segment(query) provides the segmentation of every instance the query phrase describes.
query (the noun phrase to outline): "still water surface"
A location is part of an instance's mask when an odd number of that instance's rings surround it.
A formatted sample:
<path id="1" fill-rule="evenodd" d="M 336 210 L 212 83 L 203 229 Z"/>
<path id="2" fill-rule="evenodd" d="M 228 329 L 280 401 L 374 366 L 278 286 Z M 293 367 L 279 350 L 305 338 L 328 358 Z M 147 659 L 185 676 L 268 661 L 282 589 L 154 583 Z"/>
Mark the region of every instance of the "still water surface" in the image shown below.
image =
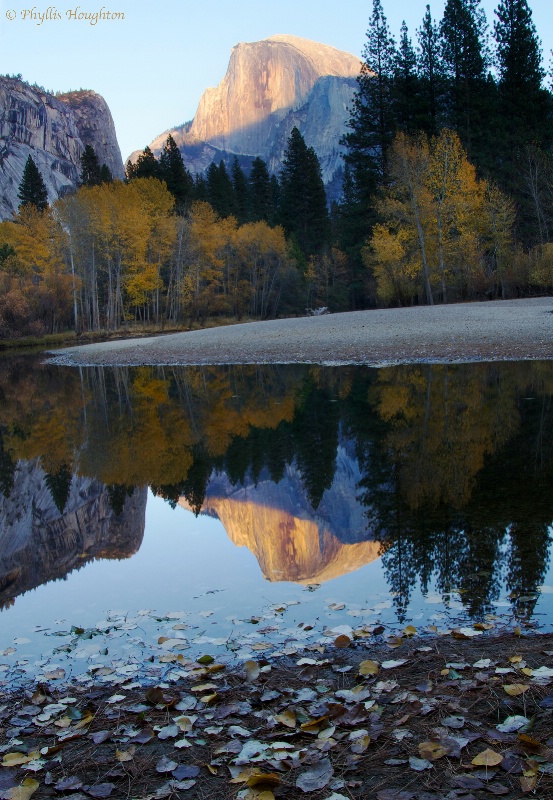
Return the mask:
<path id="1" fill-rule="evenodd" d="M 377 370 L 359 367 L 267 366 L 109 369 L 73 369 L 41 365 L 24 358 L 0 362 L 0 680 L 7 684 L 56 672 L 85 681 L 94 673 L 155 680 L 176 677 L 180 658 L 211 652 L 219 659 L 256 656 L 320 646 L 340 632 L 367 636 L 383 627 L 384 636 L 413 625 L 421 633 L 478 627 L 553 630 L 553 577 L 550 566 L 553 513 L 553 362 L 394 367 Z"/>

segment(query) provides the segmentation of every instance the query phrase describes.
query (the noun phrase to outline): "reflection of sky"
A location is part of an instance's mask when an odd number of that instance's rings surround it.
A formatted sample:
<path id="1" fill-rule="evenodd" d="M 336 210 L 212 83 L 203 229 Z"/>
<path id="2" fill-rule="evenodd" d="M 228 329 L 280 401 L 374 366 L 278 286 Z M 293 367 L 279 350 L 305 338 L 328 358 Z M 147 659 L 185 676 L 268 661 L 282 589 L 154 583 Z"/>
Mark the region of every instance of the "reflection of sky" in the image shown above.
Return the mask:
<path id="1" fill-rule="evenodd" d="M 8 659 L 0 656 L 0 663 L 37 655 L 62 643 L 33 633 L 35 626 L 68 630 L 71 626 L 92 627 L 105 618 L 109 611 L 126 612 L 133 618 L 139 610 L 149 609 L 163 615 L 175 611 L 187 611 L 185 622 L 193 628 L 186 635 L 242 639 L 263 628 L 263 620 L 258 627 L 240 621 L 262 613 L 273 604 L 295 602 L 273 624 L 282 629 L 299 630 L 298 625 L 314 625 L 314 641 L 326 627 L 347 624 L 354 628 L 380 621 L 387 625 L 397 625 L 380 559 L 354 572 L 328 582 L 312 592 L 299 585 L 266 582 L 253 555 L 245 548 L 236 547 L 228 538 L 220 522 L 210 517 L 196 517 L 181 508 L 171 509 L 168 504 L 150 494 L 148 500 L 144 541 L 139 552 L 130 559 L 119 561 L 97 561 L 68 576 L 66 580 L 50 583 L 16 599 L 14 606 L 1 613 L 0 651 L 11 645 L 15 638 L 30 638 L 30 643 L 16 644 L 17 652 Z M 427 598 L 414 589 L 405 623 L 412 623 L 420 630 L 430 623 L 445 628 L 452 622 L 432 585 Z M 553 629 L 553 570 L 551 566 L 544 582 L 548 588 L 536 604 L 535 617 L 546 631 Z M 496 609 L 500 624 L 511 620 L 510 605 L 503 592 Z M 450 614 L 459 625 L 463 606 L 455 598 L 450 605 Z M 160 630 L 149 627 L 145 618 L 143 633 L 155 643 Z M 346 604 L 340 611 L 328 610 L 329 603 Z M 116 657 L 118 644 L 110 642 L 110 657 Z M 209 645 L 201 644 L 200 652 L 209 651 Z M 214 612 L 211 616 L 203 617 L 200 612 Z M 172 626 L 165 624 L 164 632 Z"/>

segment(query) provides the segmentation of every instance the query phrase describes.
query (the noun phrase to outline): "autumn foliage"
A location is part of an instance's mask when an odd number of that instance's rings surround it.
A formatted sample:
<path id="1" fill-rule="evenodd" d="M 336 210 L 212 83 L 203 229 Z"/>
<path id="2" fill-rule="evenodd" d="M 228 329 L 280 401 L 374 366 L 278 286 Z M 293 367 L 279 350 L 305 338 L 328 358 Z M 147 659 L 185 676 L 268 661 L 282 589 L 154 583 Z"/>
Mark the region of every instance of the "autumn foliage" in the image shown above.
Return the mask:
<path id="1" fill-rule="evenodd" d="M 223 315 L 262 317 L 277 316 L 287 301 L 287 295 L 298 279 L 298 271 L 281 227 L 271 227 L 263 221 L 239 225 L 234 217 L 219 218 L 208 202 L 193 203 L 184 217 L 174 214 L 174 199 L 163 182 L 155 178 L 144 178 L 125 183 L 117 181 L 97 186 L 84 186 L 42 212 L 30 205 L 24 206 L 13 220 L 0 223 L 0 283 L 3 290 L 0 305 L 0 336 L 61 331 L 74 324 L 77 330 L 117 329 L 127 321 L 160 322 L 165 318 L 177 323 Z"/>

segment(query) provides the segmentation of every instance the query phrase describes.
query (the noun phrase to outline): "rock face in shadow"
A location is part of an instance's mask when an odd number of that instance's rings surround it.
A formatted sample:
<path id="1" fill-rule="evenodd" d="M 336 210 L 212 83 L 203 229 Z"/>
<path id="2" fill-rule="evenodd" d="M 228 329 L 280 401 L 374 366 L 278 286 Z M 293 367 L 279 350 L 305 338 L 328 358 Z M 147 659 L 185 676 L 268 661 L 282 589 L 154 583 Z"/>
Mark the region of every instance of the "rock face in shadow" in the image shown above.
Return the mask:
<path id="1" fill-rule="evenodd" d="M 301 583 L 321 583 L 348 573 L 378 558 L 380 554 L 380 543 L 371 538 L 371 529 L 366 507 L 357 498 L 357 486 L 360 476 L 358 464 L 346 446 L 338 447 L 335 476 L 331 487 L 324 492 L 320 505 L 315 511 L 307 498 L 300 474 L 294 465 L 287 467 L 283 478 L 277 485 L 263 472 L 256 484 L 247 481 L 244 485 L 233 486 L 224 473 L 213 476 L 208 487 L 202 512 L 219 518 L 231 540 L 238 546 L 245 546 L 254 554 L 266 579 L 272 581 L 289 581 Z M 189 508 L 186 500 L 181 499 L 180 506 Z"/>
<path id="2" fill-rule="evenodd" d="M 223 160 L 230 164 L 235 154 L 252 157 L 259 156 L 266 160 L 272 172 L 278 172 L 282 165 L 282 158 L 291 130 L 297 125 L 309 146 L 313 146 L 320 160 L 325 183 L 330 184 L 340 168 L 342 148 L 339 141 L 345 131 L 361 61 L 351 54 L 295 36 L 277 35 L 259 42 L 238 44 L 233 48 L 227 72 L 218 87 L 207 89 L 201 99 L 193 122 L 161 134 L 150 146 L 157 155 L 170 132 L 180 148 L 188 168 L 195 173 L 202 172 L 213 161 Z"/>
<path id="3" fill-rule="evenodd" d="M 85 146 L 89 143 L 97 153 L 100 163 L 106 163 L 115 178 L 124 178 L 124 170 L 111 113 L 103 98 L 92 91 L 81 91 L 55 96 L 15 78 L 0 77 L 0 219 L 10 218 L 19 206 L 18 192 L 27 158 L 31 154 L 40 171 L 48 192 L 50 202 L 76 187 L 81 171 L 80 158 Z"/>
<path id="4" fill-rule="evenodd" d="M 18 463 L 14 478 L 14 486 L 9 499 L 0 495 L 0 607 L 12 604 L 16 596 L 52 580 L 63 578 L 72 571 L 97 558 L 128 558 L 139 550 L 144 534 L 147 487 L 136 489 L 131 497 L 127 498 L 121 514 L 116 515 L 111 507 L 107 487 L 95 480 L 74 476 L 66 505 L 62 514 L 58 509 L 47 486 L 45 473 L 36 461 Z"/>

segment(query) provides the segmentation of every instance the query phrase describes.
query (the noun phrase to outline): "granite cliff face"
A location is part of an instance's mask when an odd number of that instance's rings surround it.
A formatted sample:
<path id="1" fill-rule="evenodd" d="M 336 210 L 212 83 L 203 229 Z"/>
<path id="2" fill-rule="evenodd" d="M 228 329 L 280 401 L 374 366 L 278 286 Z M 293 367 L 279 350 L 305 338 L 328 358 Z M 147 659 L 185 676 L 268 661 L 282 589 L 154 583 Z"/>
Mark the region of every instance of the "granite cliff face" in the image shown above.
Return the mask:
<path id="1" fill-rule="evenodd" d="M 61 578 L 90 561 L 99 558 L 128 558 L 140 548 L 144 533 L 147 487 L 136 489 L 131 497 L 127 498 L 121 514 L 116 515 L 110 505 L 107 487 L 95 480 L 74 476 L 65 510 L 60 513 L 47 486 L 44 472 L 36 461 L 18 463 L 14 478 L 14 486 L 9 499 L 0 495 L 0 607 L 11 604 L 16 596 L 47 582 Z"/>
<path id="2" fill-rule="evenodd" d="M 324 492 L 319 508 L 314 510 L 307 498 L 300 474 L 294 465 L 288 466 L 281 481 L 277 485 L 263 473 L 255 484 L 247 482 L 243 485 L 233 486 L 224 473 L 214 475 L 209 483 L 202 512 L 219 518 L 231 540 L 238 546 L 245 546 L 254 554 L 266 579 L 273 581 L 291 581 L 301 583 L 321 583 L 352 571 L 378 558 L 380 554 L 380 543 L 372 538 L 367 506 L 362 505 L 357 497 L 357 487 L 361 477 L 352 447 L 344 441 L 337 451 L 336 470 L 332 486 Z M 180 503 L 185 509 L 189 507 L 184 498 Z"/>
<path id="3" fill-rule="evenodd" d="M 43 177 L 51 201 L 75 187 L 80 174 L 80 157 L 86 145 L 90 144 L 95 150 L 101 163 L 106 163 L 115 177 L 124 178 L 124 169 L 111 114 L 103 98 L 93 92 L 83 91 L 54 96 L 14 78 L 0 77 L 0 219 L 10 218 L 19 206 L 18 192 L 28 155 L 33 157 Z"/>
<path id="4" fill-rule="evenodd" d="M 271 171 L 278 172 L 282 165 L 282 158 L 291 129 L 297 125 L 309 146 L 313 146 L 320 159 L 325 183 L 330 184 L 340 167 L 342 148 L 338 142 L 345 131 L 361 62 L 354 55 L 295 36 L 277 35 L 259 42 L 238 44 L 233 48 L 227 73 L 217 88 L 207 89 L 200 101 L 197 112 L 192 122 L 162 134 L 153 141 L 150 148 L 158 155 L 169 132 L 180 147 L 186 164 L 193 173 L 202 172 L 211 161 L 231 161 L 234 155 L 259 156 L 268 162 Z"/>

